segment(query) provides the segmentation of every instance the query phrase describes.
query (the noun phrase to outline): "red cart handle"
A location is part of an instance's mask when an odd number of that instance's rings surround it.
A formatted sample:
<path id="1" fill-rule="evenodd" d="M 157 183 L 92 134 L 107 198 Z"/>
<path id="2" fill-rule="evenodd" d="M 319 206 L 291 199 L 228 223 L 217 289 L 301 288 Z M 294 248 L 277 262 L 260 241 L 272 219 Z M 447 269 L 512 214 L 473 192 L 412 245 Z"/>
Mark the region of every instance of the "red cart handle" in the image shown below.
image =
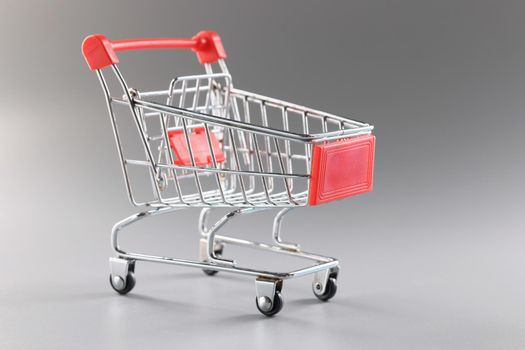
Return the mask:
<path id="1" fill-rule="evenodd" d="M 103 35 L 99 34 L 91 35 L 85 38 L 82 45 L 82 52 L 91 70 L 98 70 L 119 62 L 116 52 L 123 51 L 145 49 L 160 49 L 183 48 L 192 49 L 197 55 L 198 59 L 201 64 L 210 63 L 215 63 L 216 61 L 227 57 L 221 39 L 217 33 L 210 31 L 202 31 L 191 38 L 184 39 L 172 38 L 139 39 L 111 41 Z"/>

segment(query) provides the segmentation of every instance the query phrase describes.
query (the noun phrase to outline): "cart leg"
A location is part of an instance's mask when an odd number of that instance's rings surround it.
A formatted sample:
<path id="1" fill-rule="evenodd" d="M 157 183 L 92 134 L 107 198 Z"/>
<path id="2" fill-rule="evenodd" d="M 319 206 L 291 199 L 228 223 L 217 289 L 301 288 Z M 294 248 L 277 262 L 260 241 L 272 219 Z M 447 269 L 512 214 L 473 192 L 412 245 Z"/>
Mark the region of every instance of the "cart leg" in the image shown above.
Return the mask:
<path id="1" fill-rule="evenodd" d="M 235 261 L 221 258 L 224 244 L 216 241 L 215 237 L 218 231 L 227 223 L 235 217 L 239 215 L 256 212 L 266 208 L 253 208 L 245 208 L 233 210 L 222 217 L 209 229 L 207 227 L 207 223 L 210 210 L 209 208 L 204 208 L 201 212 L 199 220 L 199 230 L 201 234 L 200 247 L 200 261 L 207 262 L 223 266 L 228 266 L 232 267 L 235 266 Z M 210 274 L 206 270 L 205 273 Z"/>
<path id="2" fill-rule="evenodd" d="M 338 269 L 338 261 L 332 258 L 293 249 L 287 249 L 282 246 L 250 241 L 227 236 L 217 235 L 218 230 L 233 218 L 238 215 L 256 212 L 268 208 L 246 208 L 234 210 L 221 217 L 211 228 L 207 229 L 207 217 L 210 209 L 203 210 L 199 226 L 202 236 L 200 243 L 200 261 L 188 260 L 130 252 L 125 251 L 119 247 L 118 240 L 121 230 L 147 217 L 175 211 L 184 208 L 176 207 L 161 207 L 131 215 L 114 225 L 111 236 L 111 246 L 115 254 L 110 260 L 110 284 L 119 294 L 125 294 L 131 291 L 135 285 L 134 271 L 136 261 L 144 261 L 177 265 L 214 271 L 212 273 L 219 271 L 231 272 L 256 277 L 256 305 L 260 312 L 268 316 L 272 316 L 278 313 L 283 306 L 283 299 L 281 295 L 283 280 L 314 274 L 314 294 L 321 300 L 328 300 L 335 295 Z M 236 266 L 233 261 L 220 258 L 224 244 L 231 244 L 299 257 L 315 261 L 315 265 L 288 272 L 275 272 L 259 270 Z M 274 224 L 276 233 L 280 233 L 280 227 L 284 214 L 289 212 L 281 210 L 276 217 Z M 277 234 L 278 241 L 281 243 L 279 235 Z"/>
<path id="3" fill-rule="evenodd" d="M 115 253 L 118 258 L 123 258 L 127 253 L 119 248 L 118 239 L 119 234 L 122 229 L 135 223 L 147 217 L 157 215 L 182 209 L 183 208 L 171 207 L 160 207 L 162 208 L 157 208 L 147 211 L 140 212 L 132 215 L 116 223 L 113 227 L 111 235 L 111 248 Z"/>
<path id="4" fill-rule="evenodd" d="M 111 237 L 111 247 L 116 256 L 109 259 L 110 267 L 110 276 L 109 281 L 112 288 L 120 294 L 127 294 L 134 288 L 136 281 L 134 276 L 135 266 L 135 260 L 125 257 L 127 253 L 119 248 L 118 240 L 119 234 L 122 229 L 139 221 L 147 217 L 177 210 L 182 208 L 162 207 L 164 208 L 157 208 L 132 215 L 120 221 L 113 226 Z"/>
<path id="5" fill-rule="evenodd" d="M 300 251 L 300 245 L 293 243 L 283 242 L 280 238 L 282 221 L 285 215 L 293 209 L 292 207 L 288 207 L 279 211 L 276 215 L 274 219 L 272 234 L 272 238 L 275 245 L 284 249 L 294 251 Z"/>
<path id="6" fill-rule="evenodd" d="M 271 279 L 260 277 L 258 277 L 255 282 L 256 292 L 256 297 L 255 301 L 258 309 L 261 313 L 267 316 L 273 316 L 279 312 L 282 308 L 284 303 L 281 293 L 283 281 L 279 279 Z"/>
<path id="7" fill-rule="evenodd" d="M 202 238 L 200 239 L 199 244 L 199 261 L 202 262 L 209 262 L 208 259 L 208 242 L 207 238 Z M 214 246 L 213 253 L 214 251 L 214 256 L 219 257 L 221 257 L 223 252 L 224 247 L 224 243 L 218 243 L 216 242 Z M 217 270 L 209 269 L 203 269 L 203 272 L 207 275 L 212 276 L 214 275 L 219 272 Z"/>

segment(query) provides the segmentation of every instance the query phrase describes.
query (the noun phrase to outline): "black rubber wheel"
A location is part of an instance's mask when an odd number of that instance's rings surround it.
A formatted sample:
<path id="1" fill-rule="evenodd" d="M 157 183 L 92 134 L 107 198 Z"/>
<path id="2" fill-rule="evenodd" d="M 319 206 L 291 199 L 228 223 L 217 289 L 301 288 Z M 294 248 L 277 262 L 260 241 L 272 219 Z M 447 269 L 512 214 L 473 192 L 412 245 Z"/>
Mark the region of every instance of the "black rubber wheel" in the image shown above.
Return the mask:
<path id="1" fill-rule="evenodd" d="M 219 272 L 217 270 L 203 269 L 202 271 L 207 275 L 209 276 L 213 276 Z"/>
<path id="2" fill-rule="evenodd" d="M 126 279 L 124 288 L 120 289 L 115 286 L 113 282 L 113 280 L 111 275 L 110 273 L 109 279 L 111 287 L 117 292 L 122 295 L 124 295 L 130 292 L 134 287 L 136 283 L 136 281 L 133 272 L 128 272 Z"/>
<path id="3" fill-rule="evenodd" d="M 214 276 L 215 275 L 220 271 L 208 269 L 204 269 L 202 270 L 206 275 L 210 276 Z M 223 252 L 223 246 L 219 247 L 221 248 L 215 250 L 214 252 L 216 257 L 221 257 Z"/>
<path id="4" fill-rule="evenodd" d="M 274 296 L 274 300 L 272 306 L 270 310 L 262 310 L 259 305 L 259 303 L 257 297 L 255 298 L 255 302 L 258 310 L 264 315 L 270 317 L 274 316 L 275 315 L 280 312 L 284 304 L 284 301 L 279 291 L 277 291 Z"/>
<path id="5" fill-rule="evenodd" d="M 325 290 L 323 294 L 318 294 L 314 292 L 315 296 L 319 299 L 323 301 L 327 301 L 334 297 L 337 291 L 337 282 L 336 278 L 332 277 L 331 276 L 328 280 Z"/>

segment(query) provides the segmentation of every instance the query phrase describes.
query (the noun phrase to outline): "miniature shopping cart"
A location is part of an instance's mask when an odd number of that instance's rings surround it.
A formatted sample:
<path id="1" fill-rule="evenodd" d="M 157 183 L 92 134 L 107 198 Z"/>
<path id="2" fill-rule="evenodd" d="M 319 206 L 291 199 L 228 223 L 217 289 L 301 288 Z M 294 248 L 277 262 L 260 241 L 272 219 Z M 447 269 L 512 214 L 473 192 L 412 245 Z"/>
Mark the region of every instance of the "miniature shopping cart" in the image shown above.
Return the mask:
<path id="1" fill-rule="evenodd" d="M 296 244 L 281 240 L 281 224 L 284 216 L 294 207 L 321 204 L 371 191 L 372 187 L 375 139 L 371 125 L 234 88 L 225 62 L 226 54 L 219 37 L 215 32 L 204 31 L 189 39 L 146 39 L 111 41 L 102 35 L 91 35 L 84 40 L 82 50 L 90 69 L 96 72 L 104 93 L 115 138 L 129 200 L 143 210 L 119 222 L 112 228 L 111 241 L 115 257 L 110 258 L 110 285 L 120 294 L 129 293 L 135 285 L 134 271 L 137 260 L 201 268 L 208 276 L 223 271 L 256 277 L 256 306 L 264 315 L 275 315 L 284 306 L 281 294 L 283 280 L 313 274 L 313 293 L 321 300 L 327 301 L 335 295 L 339 264 L 336 259 L 305 252 Z M 118 237 L 122 229 L 147 217 L 199 206 L 200 255 L 197 261 L 127 252 L 118 245 Z M 170 81 L 159 91 L 142 91 L 128 85 L 117 65 L 119 50 L 187 48 L 195 52 L 206 74 L 179 77 Z M 226 259 L 223 250 L 227 244 L 249 247 L 311 260 L 314 264 L 294 271 L 272 272 L 239 266 L 235 261 Z M 273 224 L 271 243 L 256 242 L 219 234 L 219 230 L 237 215 L 278 208 Z M 214 208 L 227 208 L 228 212 L 212 225 L 208 224 L 210 211 Z M 115 75 L 106 75 L 107 67 Z M 110 93 L 114 88 L 121 92 Z"/>

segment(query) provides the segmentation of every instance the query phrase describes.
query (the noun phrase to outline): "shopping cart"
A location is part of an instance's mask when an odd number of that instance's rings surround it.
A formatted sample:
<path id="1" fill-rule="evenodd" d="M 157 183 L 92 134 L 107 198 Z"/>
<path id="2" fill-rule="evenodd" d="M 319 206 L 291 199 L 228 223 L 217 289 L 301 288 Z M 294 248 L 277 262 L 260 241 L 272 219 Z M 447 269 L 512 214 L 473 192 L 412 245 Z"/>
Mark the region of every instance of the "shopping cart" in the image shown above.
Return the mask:
<path id="1" fill-rule="evenodd" d="M 339 264 L 336 259 L 306 252 L 296 244 L 281 240 L 281 226 L 283 218 L 293 207 L 321 204 L 372 190 L 375 139 L 371 125 L 234 88 L 225 62 L 226 54 L 219 36 L 215 32 L 204 31 L 189 39 L 146 39 L 111 41 L 102 35 L 91 35 L 84 40 L 82 50 L 90 69 L 96 72 L 104 93 L 114 134 L 129 199 L 133 205 L 143 207 L 142 211 L 115 224 L 110 238 L 115 257 L 110 258 L 110 284 L 120 295 L 130 292 L 135 284 L 135 261 L 157 262 L 199 268 L 209 275 L 222 271 L 256 277 L 256 305 L 261 313 L 270 316 L 278 313 L 284 304 L 281 294 L 283 280 L 313 274 L 313 293 L 321 300 L 327 301 L 335 295 Z M 119 247 L 118 238 L 122 229 L 147 217 L 199 206 L 200 255 L 197 261 L 128 252 Z M 180 77 L 172 80 L 163 91 L 142 91 L 129 87 L 116 64 L 120 62 L 115 52 L 143 49 L 183 48 L 193 49 L 207 74 Z M 250 247 L 312 260 L 314 264 L 294 271 L 273 272 L 240 266 L 222 255 L 226 244 Z M 252 241 L 218 234 L 219 230 L 236 216 L 279 207 L 274 220 L 271 244 Z M 216 207 L 229 208 L 228 212 L 212 225 L 208 224 L 210 211 Z M 106 67 L 114 74 L 111 82 L 105 77 Z M 134 135 L 121 124 L 130 121 Z M 126 109 L 126 117 L 120 116 L 119 109 Z M 113 89 L 122 89 L 120 93 L 110 94 Z"/>

